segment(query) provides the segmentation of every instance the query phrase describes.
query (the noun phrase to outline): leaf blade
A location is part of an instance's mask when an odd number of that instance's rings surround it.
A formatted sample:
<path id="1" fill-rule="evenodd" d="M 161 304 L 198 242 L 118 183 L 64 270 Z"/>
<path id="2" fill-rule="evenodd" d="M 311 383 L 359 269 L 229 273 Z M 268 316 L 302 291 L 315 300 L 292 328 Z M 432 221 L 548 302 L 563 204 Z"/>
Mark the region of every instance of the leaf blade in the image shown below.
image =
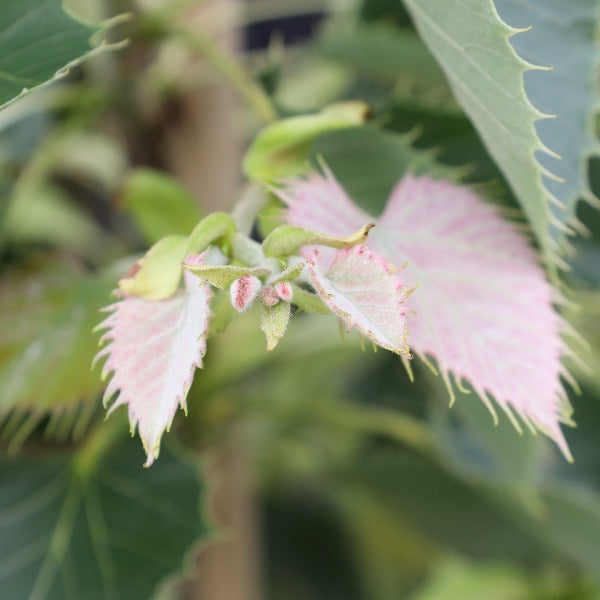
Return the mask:
<path id="1" fill-rule="evenodd" d="M 186 411 L 186 398 L 196 368 L 202 368 L 209 326 L 211 290 L 209 284 L 198 282 L 195 276 L 186 271 L 185 276 L 186 289 L 166 300 L 150 301 L 135 297 L 127 297 L 107 308 L 113 312 L 98 328 L 108 329 L 101 340 L 109 342 L 97 355 L 95 360 L 108 356 L 103 368 L 103 376 L 113 373 L 104 395 L 105 405 L 117 391 L 118 395 L 110 407 L 108 415 L 120 405 L 127 405 L 132 432 L 137 428 L 147 455 L 146 466 L 150 466 L 158 456 L 162 434 L 169 429 L 178 406 Z M 204 261 L 203 255 L 189 255 L 186 262 L 191 263 Z"/>

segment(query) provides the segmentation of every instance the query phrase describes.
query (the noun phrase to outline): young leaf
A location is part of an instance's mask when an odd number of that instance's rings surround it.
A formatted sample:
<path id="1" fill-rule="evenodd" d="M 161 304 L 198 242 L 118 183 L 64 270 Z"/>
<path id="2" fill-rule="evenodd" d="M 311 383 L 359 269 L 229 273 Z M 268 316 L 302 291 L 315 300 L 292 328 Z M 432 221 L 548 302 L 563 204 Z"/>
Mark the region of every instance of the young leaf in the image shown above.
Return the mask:
<path id="1" fill-rule="evenodd" d="M 355 328 L 376 344 L 398 354 L 408 356 L 409 352 L 407 343 L 405 293 L 404 284 L 387 260 L 362 245 L 340 250 L 327 270 L 323 270 L 319 250 L 315 249 L 306 252 L 311 283 L 325 304 L 344 321 L 348 329 Z"/>
<path id="2" fill-rule="evenodd" d="M 99 325 L 99 329 L 108 329 L 101 340 L 109 342 L 97 355 L 95 360 L 108 356 L 103 369 L 103 378 L 113 372 L 104 396 L 105 405 L 118 393 L 107 414 L 122 405 L 127 405 L 132 433 L 137 425 L 147 457 L 146 466 L 150 466 L 158 456 L 161 437 L 164 431 L 169 429 L 178 405 L 186 411 L 186 398 L 196 367 L 201 369 L 209 323 L 211 291 L 208 283 L 203 282 L 187 271 L 184 275 L 186 287 L 168 300 L 150 301 L 135 297 L 127 297 L 106 308 L 113 313 Z M 205 255 L 189 255 L 187 259 L 188 264 L 202 262 Z"/>
<path id="3" fill-rule="evenodd" d="M 448 0 L 442 3 L 435 0 L 405 0 L 419 33 L 445 72 L 457 99 L 473 122 L 488 150 L 504 174 L 525 211 L 547 259 L 556 263 L 556 246 L 550 235 L 549 229 L 553 216 L 550 209 L 551 202 L 560 205 L 544 184 L 543 176 L 556 177 L 538 161 L 538 153 L 556 154 L 541 142 L 535 127 L 535 122 L 548 116 L 533 106 L 524 88 L 523 77 L 526 72 L 536 68 L 517 56 L 508 38 L 520 31 L 508 26 L 498 16 L 493 0 Z"/>
<path id="4" fill-rule="evenodd" d="M 214 286 L 220 289 L 227 288 L 240 278 L 248 276 L 256 277 L 265 277 L 271 273 L 270 269 L 263 267 L 245 267 L 233 265 L 202 265 L 184 264 L 185 269 Z"/>
<path id="5" fill-rule="evenodd" d="M 338 249 L 363 243 L 367 238 L 369 232 L 374 225 L 369 223 L 363 226 L 353 234 L 345 237 L 333 237 L 314 231 L 309 231 L 305 229 L 288 225 L 281 225 L 271 232 L 263 242 L 263 251 L 266 256 L 271 257 L 290 256 L 298 253 L 301 248 L 307 245 L 320 245 Z"/>
<path id="6" fill-rule="evenodd" d="M 279 301 L 273 305 L 261 304 L 260 326 L 265 335 L 267 343 L 267 350 L 271 351 L 275 348 L 287 329 L 291 313 L 291 304 Z"/>
<path id="7" fill-rule="evenodd" d="M 487 204 L 468 188 L 430 178 L 409 176 L 400 181 L 392 193 L 388 205 L 369 237 L 369 246 L 398 266 L 408 263 L 403 275 L 407 287 L 416 289 L 406 303 L 416 313 L 408 317 L 411 349 L 424 358 L 428 355 L 433 357 L 450 389 L 448 372 L 453 372 L 457 380 L 466 379 L 489 407 L 488 393 L 504 409 L 517 427 L 511 408 L 529 425 L 536 427 L 553 438 L 566 456 L 571 457 L 558 423 L 569 419 L 568 407 L 560 379 L 561 361 L 565 348 L 560 336 L 562 320 L 552 307 L 553 291 L 527 242 Z M 313 174 L 308 180 L 291 183 L 281 196 L 288 205 L 288 221 L 295 225 L 320 230 L 331 235 L 344 235 L 371 218 L 355 206 L 330 174 L 325 178 Z M 329 202 L 321 202 L 326 193 Z"/>
<path id="8" fill-rule="evenodd" d="M 171 297 L 178 288 L 181 276 L 182 265 L 188 241 L 187 237 L 179 235 L 170 235 L 156 242 L 148 252 L 134 266 L 131 273 L 119 281 L 119 288 L 125 295 L 138 297 L 150 300 L 161 300 Z"/>
<path id="9" fill-rule="evenodd" d="M 270 125 L 259 133 L 246 153 L 243 164 L 244 171 L 249 178 L 257 180 L 272 180 L 296 174 L 301 170 L 313 140 L 320 135 L 327 132 L 359 125 L 364 122 L 368 111 L 368 106 L 360 102 L 344 102 L 329 106 L 316 114 L 298 116 L 287 118 Z"/>

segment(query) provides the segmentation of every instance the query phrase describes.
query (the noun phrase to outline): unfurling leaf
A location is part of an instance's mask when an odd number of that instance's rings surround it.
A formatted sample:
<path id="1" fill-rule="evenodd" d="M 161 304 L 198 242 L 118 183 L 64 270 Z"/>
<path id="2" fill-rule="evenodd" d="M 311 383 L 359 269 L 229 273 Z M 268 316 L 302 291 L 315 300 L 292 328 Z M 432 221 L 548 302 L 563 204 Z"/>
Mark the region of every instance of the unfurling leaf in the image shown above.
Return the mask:
<path id="1" fill-rule="evenodd" d="M 354 328 L 379 346 L 401 355 L 408 356 L 409 352 L 407 341 L 406 320 L 407 309 L 404 303 L 406 296 L 404 285 L 389 261 L 362 245 L 344 249 L 338 252 L 328 269 L 324 271 L 319 251 L 314 248 L 306 253 L 310 280 L 318 294 L 331 311 L 342 319 L 348 328 Z"/>
<path id="2" fill-rule="evenodd" d="M 350 101 L 330 105 L 317 114 L 295 116 L 281 120 L 263 129 L 256 137 L 245 156 L 243 164 L 244 171 L 250 179 L 261 180 L 277 179 L 295 174 L 302 170 L 303 165 L 308 155 L 311 143 L 317 137 L 327 132 L 360 125 L 364 122 L 369 111 L 368 106 L 362 102 Z"/>
<path id="3" fill-rule="evenodd" d="M 364 243 L 373 225 L 372 223 L 364 224 L 356 231 L 350 235 L 342 237 L 326 235 L 318 231 L 311 231 L 298 227 L 287 225 L 282 225 L 271 232 L 263 242 L 263 250 L 265 255 L 271 257 L 280 257 L 293 255 L 297 254 L 302 247 L 309 245 L 319 245 L 339 249 Z"/>
<path id="4" fill-rule="evenodd" d="M 551 437 L 567 457 L 571 457 L 558 422 L 569 422 L 569 407 L 560 379 L 563 368 L 560 360 L 566 349 L 561 337 L 562 320 L 552 306 L 553 291 L 538 263 L 536 255 L 524 238 L 489 205 L 468 188 L 426 177 L 407 176 L 398 183 L 369 238 L 369 247 L 386 257 L 396 266 L 407 264 L 403 277 L 408 287 L 416 289 L 406 303 L 415 313 L 407 315 L 411 349 L 425 359 L 427 355 L 434 358 L 450 390 L 449 372 L 453 373 L 460 386 L 460 378 L 467 380 L 492 411 L 488 396 L 492 396 L 518 428 L 513 409 L 531 429 L 537 428 Z M 373 218 L 355 206 L 331 173 L 324 177 L 315 174 L 306 180 L 292 181 L 280 196 L 288 204 L 287 221 L 293 225 L 318 230 L 337 237 L 347 234 Z M 332 260 L 330 252 L 323 256 L 323 267 L 313 258 L 313 280 L 322 285 L 327 275 L 320 274 Z M 334 261 L 329 270 L 342 268 Z"/>
<path id="5" fill-rule="evenodd" d="M 185 288 L 170 298 L 162 301 L 151 301 L 135 297 L 127 297 L 106 308 L 113 313 L 98 326 L 102 329 L 108 329 L 101 340 L 109 343 L 96 355 L 96 360 L 108 355 L 103 371 L 103 378 L 112 372 L 112 377 L 105 392 L 104 399 L 105 406 L 114 395 L 118 394 L 108 411 L 108 415 L 120 405 L 127 405 L 132 433 L 137 426 L 147 457 L 146 467 L 158 458 L 161 436 L 170 426 L 179 404 L 186 411 L 186 398 L 196 367 L 202 367 L 202 359 L 206 349 L 206 339 L 209 325 L 211 292 L 209 284 L 201 281 L 191 273 L 185 272 Z M 205 255 L 191 255 L 186 258 L 188 264 L 201 264 Z"/>
<path id="6" fill-rule="evenodd" d="M 256 277 L 252 275 L 245 275 L 237 279 L 230 285 L 230 297 L 232 305 L 237 311 L 241 313 L 246 311 L 253 303 L 260 291 L 263 283 Z"/>
<path id="7" fill-rule="evenodd" d="M 134 266 L 131 273 L 119 281 L 119 288 L 126 296 L 135 296 L 149 300 L 161 300 L 171 297 L 178 288 L 181 276 L 181 264 L 184 257 L 188 241 L 186 236 L 172 235 L 163 238 L 154 244 L 150 249 Z"/>

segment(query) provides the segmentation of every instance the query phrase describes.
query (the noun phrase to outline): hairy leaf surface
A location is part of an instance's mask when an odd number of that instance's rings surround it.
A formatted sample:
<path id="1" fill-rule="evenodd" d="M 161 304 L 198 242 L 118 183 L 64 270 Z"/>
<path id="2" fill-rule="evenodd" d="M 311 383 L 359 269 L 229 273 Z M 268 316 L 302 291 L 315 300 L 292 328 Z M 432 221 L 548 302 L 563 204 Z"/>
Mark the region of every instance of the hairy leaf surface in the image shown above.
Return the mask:
<path id="1" fill-rule="evenodd" d="M 320 250 L 314 249 L 306 252 L 310 281 L 323 301 L 346 325 L 348 329 L 355 328 L 374 343 L 397 354 L 408 355 L 406 324 L 405 288 L 403 283 L 388 260 L 362 245 L 339 250 L 329 266 L 325 271 Z"/>
<path id="2" fill-rule="evenodd" d="M 132 432 L 137 426 L 147 457 L 146 467 L 151 465 L 159 453 L 161 436 L 170 426 L 178 406 L 186 410 L 186 398 L 196 368 L 202 367 L 209 324 L 211 291 L 208 283 L 202 282 L 194 275 L 185 271 L 185 288 L 169 299 L 158 301 L 150 301 L 135 297 L 126 297 L 106 309 L 113 312 L 98 327 L 107 330 L 102 339 L 110 342 L 97 354 L 96 359 L 108 356 L 103 369 L 103 376 L 113 373 L 104 395 L 105 405 L 118 393 L 109 410 L 109 414 L 119 406 L 127 405 Z M 203 255 L 189 255 L 187 259 L 188 264 L 199 264 L 204 260 Z"/>
<path id="3" fill-rule="evenodd" d="M 532 249 L 516 230 L 468 188 L 426 177 L 407 176 L 398 183 L 369 238 L 369 246 L 386 257 L 396 266 L 408 264 L 402 275 L 407 287 L 416 289 L 406 303 L 416 314 L 407 316 L 410 348 L 423 357 L 428 355 L 434 358 L 450 390 L 449 372 L 453 372 L 458 384 L 463 377 L 493 411 L 487 395 L 492 396 L 519 428 L 511 410 L 515 411 L 528 426 L 540 429 L 554 439 L 566 456 L 570 456 L 558 422 L 569 418 L 561 380 L 561 357 L 565 350 L 560 334 L 562 322 L 552 305 L 553 293 Z M 343 235 L 371 217 L 356 207 L 329 173 L 325 178 L 318 175 L 290 184 L 281 196 L 289 206 L 287 218 L 294 225 L 323 231 L 332 235 Z"/>

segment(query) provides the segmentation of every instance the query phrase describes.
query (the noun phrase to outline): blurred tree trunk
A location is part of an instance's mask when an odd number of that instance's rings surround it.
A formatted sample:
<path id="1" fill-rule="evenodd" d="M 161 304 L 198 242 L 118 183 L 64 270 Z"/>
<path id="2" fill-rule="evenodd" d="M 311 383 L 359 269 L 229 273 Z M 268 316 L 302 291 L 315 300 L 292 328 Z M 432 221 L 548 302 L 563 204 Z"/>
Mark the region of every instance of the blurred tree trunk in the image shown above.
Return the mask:
<path id="1" fill-rule="evenodd" d="M 223 444 L 211 452 L 207 466 L 208 509 L 215 519 L 220 531 L 219 539 L 205 545 L 196 557 L 200 578 L 187 586 L 184 596 L 187 600 L 261 600 L 257 517 L 249 474 L 251 470 L 245 450 L 244 437 L 234 426 L 226 435 Z M 215 80 L 184 96 L 179 104 L 180 110 L 176 120 L 166 127 L 163 142 L 166 167 L 186 184 L 201 202 L 206 211 L 231 209 L 239 182 L 241 151 L 240 140 L 235 127 L 235 115 L 236 99 L 230 86 Z M 202 27 L 206 33 L 206 23 L 213 21 L 215 11 L 230 11 L 240 9 L 236 0 L 204 0 L 188 16 L 189 27 Z M 239 40 L 230 35 L 218 41 L 229 51 L 235 51 Z"/>

